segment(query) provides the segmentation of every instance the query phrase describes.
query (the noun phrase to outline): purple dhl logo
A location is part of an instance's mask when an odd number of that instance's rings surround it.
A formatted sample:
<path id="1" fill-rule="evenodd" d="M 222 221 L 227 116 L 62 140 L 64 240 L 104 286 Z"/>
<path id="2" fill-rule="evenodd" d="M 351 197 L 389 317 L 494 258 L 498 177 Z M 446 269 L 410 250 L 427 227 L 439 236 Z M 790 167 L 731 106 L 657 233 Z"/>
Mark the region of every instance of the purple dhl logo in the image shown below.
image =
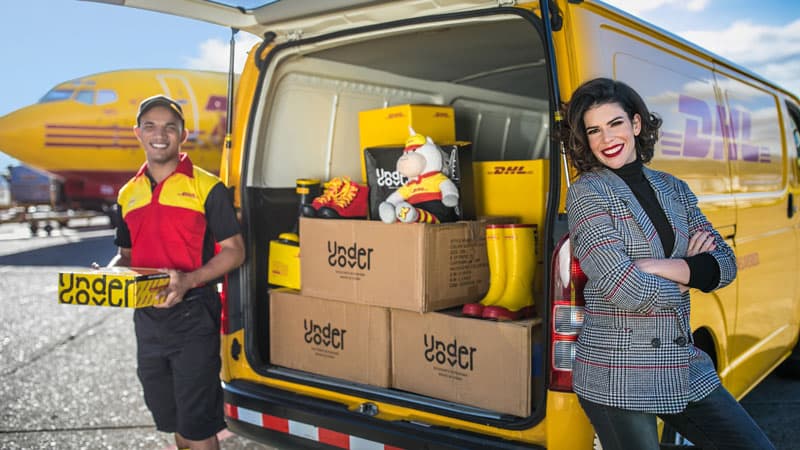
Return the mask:
<path id="1" fill-rule="evenodd" d="M 691 158 L 707 159 L 724 160 L 724 139 L 729 140 L 728 159 L 752 162 L 771 163 L 770 147 L 757 145 L 751 141 L 752 119 L 750 111 L 716 105 L 712 107 L 706 101 L 681 94 L 678 104 L 678 111 L 686 117 L 683 134 L 662 130 L 659 142 L 663 156 L 680 156 Z"/>

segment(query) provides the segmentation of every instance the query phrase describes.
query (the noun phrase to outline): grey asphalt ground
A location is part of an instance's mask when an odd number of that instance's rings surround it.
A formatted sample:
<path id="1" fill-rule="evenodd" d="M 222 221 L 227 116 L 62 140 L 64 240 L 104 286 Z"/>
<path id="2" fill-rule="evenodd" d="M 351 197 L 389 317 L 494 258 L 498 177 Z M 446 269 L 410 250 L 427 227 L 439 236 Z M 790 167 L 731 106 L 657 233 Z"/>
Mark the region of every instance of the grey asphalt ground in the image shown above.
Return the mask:
<path id="1" fill-rule="evenodd" d="M 26 228 L 15 225 L 0 225 L 0 381 L 0 449 L 167 449 L 173 444 L 171 435 L 156 431 L 142 398 L 141 388 L 135 374 L 135 347 L 131 310 L 65 305 L 57 304 L 57 275 L 60 270 L 88 266 L 94 261 L 105 264 L 116 252 L 111 231 L 101 225 L 78 232 L 73 230 L 55 231 L 50 238 L 42 232 L 33 239 Z M 223 449 L 234 450 L 271 448 L 237 436 L 225 438 L 221 444 Z"/>
<path id="2" fill-rule="evenodd" d="M 156 431 L 142 399 L 141 389 L 135 374 L 135 349 L 131 310 L 99 308 L 58 304 L 56 297 L 57 273 L 63 269 L 88 266 L 94 261 L 104 264 L 115 254 L 112 232 L 101 224 L 74 230 L 57 230 L 48 238 L 43 232 L 32 238 L 27 228 L 17 225 L 0 225 L 0 449 L 168 449 L 172 443 L 170 435 Z M 743 400 L 743 404 L 780 450 L 800 449 L 800 381 L 773 374 Z M 262 450 L 271 448 L 234 435 L 222 440 L 222 448 L 229 450 Z"/>

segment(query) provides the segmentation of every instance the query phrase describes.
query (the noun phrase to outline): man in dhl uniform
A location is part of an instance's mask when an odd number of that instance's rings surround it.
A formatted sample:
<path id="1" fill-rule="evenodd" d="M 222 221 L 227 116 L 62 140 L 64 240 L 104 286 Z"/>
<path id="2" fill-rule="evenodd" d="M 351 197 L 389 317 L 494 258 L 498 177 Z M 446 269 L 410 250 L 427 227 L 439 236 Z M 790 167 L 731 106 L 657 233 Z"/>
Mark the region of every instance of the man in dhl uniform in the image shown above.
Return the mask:
<path id="1" fill-rule="evenodd" d="M 216 433 L 224 429 L 223 394 L 219 379 L 220 363 L 220 298 L 214 287 L 222 276 L 241 265 L 244 259 L 244 246 L 235 212 L 225 187 L 219 178 L 193 165 L 188 156 L 179 149 L 187 137 L 182 109 L 176 101 L 162 94 L 141 101 L 134 131 L 146 154 L 146 162 L 134 177 L 119 190 L 118 209 L 121 215 L 115 241 L 120 250 L 110 265 L 169 269 L 170 283 L 161 294 L 163 302 L 155 306 L 137 309 L 133 314 L 137 341 L 137 373 L 143 387 L 145 400 L 159 431 L 174 433 L 177 448 L 219 449 Z M 215 243 L 219 250 L 215 255 Z"/>

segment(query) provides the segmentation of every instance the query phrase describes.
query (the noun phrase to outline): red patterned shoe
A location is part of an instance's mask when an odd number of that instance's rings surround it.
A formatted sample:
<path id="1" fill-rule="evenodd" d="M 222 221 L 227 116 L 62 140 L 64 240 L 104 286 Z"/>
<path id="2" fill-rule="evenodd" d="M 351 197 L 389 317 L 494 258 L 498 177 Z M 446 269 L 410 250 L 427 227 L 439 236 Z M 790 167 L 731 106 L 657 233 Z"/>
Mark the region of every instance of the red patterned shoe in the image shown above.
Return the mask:
<path id="1" fill-rule="evenodd" d="M 357 183 L 345 176 L 340 178 L 341 182 L 341 186 L 335 194 L 333 200 L 326 205 L 321 207 L 317 210 L 317 216 L 325 218 L 366 219 L 368 212 L 368 194 L 369 190 L 368 186 Z"/>
<path id="2" fill-rule="evenodd" d="M 329 206 L 337 197 L 339 191 L 345 183 L 341 177 L 335 177 L 324 184 L 324 190 L 322 194 L 315 198 L 310 205 L 303 205 L 302 212 L 304 217 L 315 217 L 320 216 L 319 212 L 320 208 Z"/>

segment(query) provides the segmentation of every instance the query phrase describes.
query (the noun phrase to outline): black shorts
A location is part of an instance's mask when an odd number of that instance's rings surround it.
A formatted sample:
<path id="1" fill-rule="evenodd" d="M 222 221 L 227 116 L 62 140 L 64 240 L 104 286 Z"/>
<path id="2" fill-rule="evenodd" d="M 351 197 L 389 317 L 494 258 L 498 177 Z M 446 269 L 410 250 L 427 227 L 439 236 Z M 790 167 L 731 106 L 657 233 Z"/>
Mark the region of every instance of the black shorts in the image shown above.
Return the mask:
<path id="1" fill-rule="evenodd" d="M 138 309 L 133 313 L 137 340 L 137 373 L 143 387 L 145 402 L 153 417 L 158 431 L 177 433 L 190 440 L 202 440 L 213 436 L 225 427 L 223 408 L 223 394 L 219 377 L 221 365 L 220 354 L 220 320 L 221 306 L 218 294 L 209 288 L 185 297 L 183 301 L 169 309 L 148 308 Z"/>

